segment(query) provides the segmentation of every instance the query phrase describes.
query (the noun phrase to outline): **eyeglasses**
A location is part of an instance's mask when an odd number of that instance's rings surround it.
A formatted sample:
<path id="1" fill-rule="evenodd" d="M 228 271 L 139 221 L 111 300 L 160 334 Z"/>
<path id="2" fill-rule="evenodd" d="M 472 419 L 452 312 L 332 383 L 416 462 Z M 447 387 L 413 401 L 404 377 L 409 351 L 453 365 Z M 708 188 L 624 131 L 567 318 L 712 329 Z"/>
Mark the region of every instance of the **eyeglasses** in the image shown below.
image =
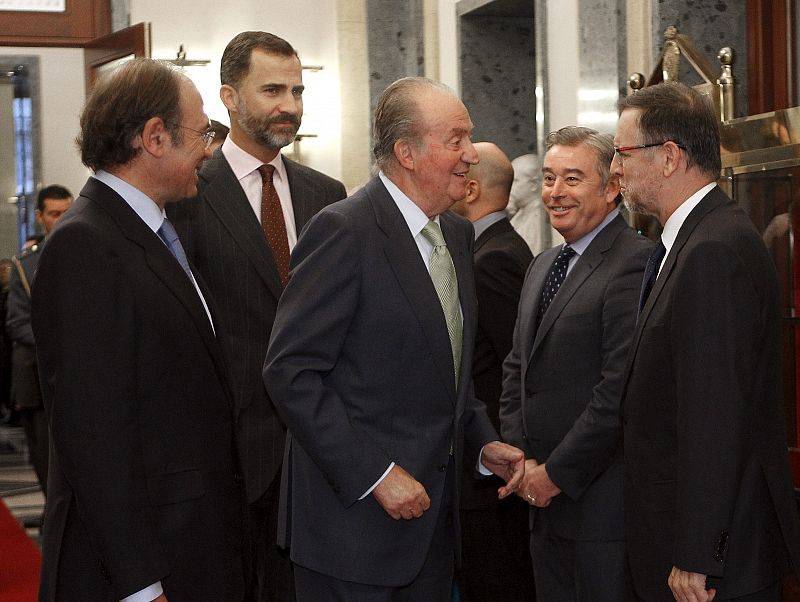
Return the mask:
<path id="1" fill-rule="evenodd" d="M 668 142 L 672 142 L 685 151 L 685 148 L 682 144 L 672 140 L 665 140 L 660 142 L 620 147 L 614 147 L 615 154 L 621 159 L 631 157 L 629 151 L 642 149 L 660 146 Z"/>
<path id="2" fill-rule="evenodd" d="M 194 129 L 180 124 L 176 124 L 176 126 L 193 132 L 200 135 L 204 142 L 206 150 L 211 146 L 213 140 L 214 140 L 216 132 L 212 130 L 200 131 Z"/>

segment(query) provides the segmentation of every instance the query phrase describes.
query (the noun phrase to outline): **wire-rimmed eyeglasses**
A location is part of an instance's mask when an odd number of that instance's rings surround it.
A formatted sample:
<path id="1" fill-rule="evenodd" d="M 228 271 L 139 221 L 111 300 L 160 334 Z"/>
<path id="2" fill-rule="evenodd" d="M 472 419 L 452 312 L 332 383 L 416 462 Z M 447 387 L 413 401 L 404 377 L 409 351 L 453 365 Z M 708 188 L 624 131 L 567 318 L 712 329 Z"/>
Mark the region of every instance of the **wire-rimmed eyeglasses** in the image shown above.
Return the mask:
<path id="1" fill-rule="evenodd" d="M 628 158 L 631 156 L 630 151 L 660 146 L 668 142 L 672 142 L 685 151 L 685 147 L 680 143 L 673 140 L 665 140 L 660 142 L 643 144 L 618 147 L 614 147 L 615 154 L 621 159 Z"/>
<path id="2" fill-rule="evenodd" d="M 193 132 L 201 136 L 204 142 L 206 150 L 210 147 L 215 137 L 216 133 L 214 130 L 199 131 L 184 125 L 180 124 L 175 124 L 179 127 Z"/>

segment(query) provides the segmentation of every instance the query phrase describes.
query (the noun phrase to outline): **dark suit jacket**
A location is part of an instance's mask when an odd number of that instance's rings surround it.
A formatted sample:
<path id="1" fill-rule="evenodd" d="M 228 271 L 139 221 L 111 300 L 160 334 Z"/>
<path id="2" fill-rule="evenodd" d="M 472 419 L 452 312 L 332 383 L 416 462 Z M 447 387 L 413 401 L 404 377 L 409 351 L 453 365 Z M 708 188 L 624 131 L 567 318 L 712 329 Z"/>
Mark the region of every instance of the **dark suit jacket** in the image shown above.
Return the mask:
<path id="1" fill-rule="evenodd" d="M 236 406 L 236 438 L 246 484 L 248 503 L 258 500 L 273 480 L 282 463 L 285 438 L 285 428 L 267 394 L 262 381 L 263 362 L 282 289 L 274 259 L 259 222 L 238 181 L 220 150 L 201 169 L 198 197 L 168 206 L 169 216 L 179 234 L 189 259 L 209 286 L 218 308 L 215 318 L 225 349 Z M 292 199 L 295 221 L 298 234 L 310 218 L 323 207 L 347 195 L 342 183 L 314 170 L 284 158 Z"/>
<path id="2" fill-rule="evenodd" d="M 31 327 L 31 301 L 17 266 L 12 265 L 5 321 L 7 333 L 12 342 L 12 369 L 11 398 L 14 404 L 24 409 L 42 408 L 42 399 L 38 379 L 35 344 Z M 20 256 L 19 261 L 29 285 L 32 285 L 43 245 L 38 245 L 29 251 Z"/>
<path id="3" fill-rule="evenodd" d="M 478 317 L 474 358 L 472 370 L 475 394 L 487 407 L 487 413 L 496 429 L 500 430 L 499 417 L 499 400 L 502 390 L 502 371 L 503 361 L 511 350 L 513 332 L 521 290 L 526 271 L 533 257 L 529 247 L 522 237 L 515 231 L 508 220 L 504 218 L 488 227 L 475 241 L 474 256 L 475 281 L 478 303 Z M 498 477 L 476 479 L 472 467 L 467 467 L 461 493 L 461 509 L 475 509 L 489 507 L 501 503 L 497 498 L 497 487 L 502 484 Z"/>
<path id="4" fill-rule="evenodd" d="M 682 226 L 639 319 L 632 345 L 623 398 L 626 526 L 630 563 L 637 592 L 647 600 L 672 599 L 666 583 L 672 566 L 709 575 L 708 586 L 718 588 L 717 598 L 737 597 L 765 587 L 779 578 L 789 554 L 800 573 L 800 528 L 790 486 L 782 399 L 780 314 L 775 269 L 763 242 L 747 216 L 718 188 L 714 188 L 692 211 Z"/>
<path id="5" fill-rule="evenodd" d="M 423 565 L 440 509 L 451 446 L 454 452 L 456 475 L 460 475 L 462 452 L 467 448 L 464 461 L 474 463 L 481 446 L 497 437 L 483 406 L 472 394 L 470 384 L 476 320 L 476 309 L 472 265 L 472 227 L 466 220 L 445 212 L 439 220 L 456 268 L 463 319 L 463 350 L 459 384 L 456 388 L 450 343 L 440 302 L 417 246 L 399 210 L 378 177 L 352 196 L 323 210 L 307 225 L 292 258 L 293 275 L 280 303 L 264 370 L 264 380 L 293 437 L 289 458 L 289 514 L 280 518 L 289 521 L 292 558 L 297 564 L 346 581 L 396 587 L 410 583 Z M 358 499 L 378 480 L 393 460 L 426 487 L 432 506 L 421 518 L 409 521 L 392 519 L 371 495 Z M 457 477 L 452 493 L 454 518 L 457 522 Z"/>
<path id="6" fill-rule="evenodd" d="M 633 331 L 642 276 L 652 244 L 629 228 L 619 214 L 596 236 L 568 274 L 537 329 L 536 321 L 542 288 L 560 247 L 551 248 L 535 258 L 526 276 L 514 336 L 514 348 L 506 360 L 501 412 L 503 438 L 525 450 L 526 457 L 547 463 L 547 474 L 562 491 L 546 509 L 532 509 L 532 521 L 541 516 L 557 536 L 578 540 L 623 540 L 622 478 L 619 406 L 626 358 Z"/>
<path id="7" fill-rule="evenodd" d="M 243 490 L 235 480 L 232 400 L 225 382 L 223 356 L 195 288 L 162 241 L 113 190 L 92 177 L 49 238 L 39 265 L 32 301 L 32 323 L 37 345 L 44 400 L 51 428 L 51 457 L 40 600 L 118 600 L 161 579 L 168 600 L 236 600 L 242 597 L 241 554 Z"/>

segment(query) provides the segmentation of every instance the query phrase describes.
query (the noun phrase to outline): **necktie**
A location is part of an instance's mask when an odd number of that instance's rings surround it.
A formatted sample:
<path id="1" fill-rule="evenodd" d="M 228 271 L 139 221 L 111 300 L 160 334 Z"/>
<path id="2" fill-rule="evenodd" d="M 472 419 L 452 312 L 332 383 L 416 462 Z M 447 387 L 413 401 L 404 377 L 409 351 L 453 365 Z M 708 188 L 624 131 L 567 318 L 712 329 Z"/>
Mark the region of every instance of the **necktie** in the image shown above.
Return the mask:
<path id="1" fill-rule="evenodd" d="M 555 260 L 546 279 L 542 292 L 537 319 L 537 324 L 541 322 L 543 316 L 559 289 L 565 279 L 570 259 L 577 253 L 569 245 L 565 245 L 561 250 Z"/>
<path id="2" fill-rule="evenodd" d="M 658 275 L 659 267 L 666 253 L 666 249 L 659 238 L 657 245 L 652 250 L 647 262 L 643 278 L 639 303 L 639 313 L 642 310 L 656 281 Z"/>
<path id="3" fill-rule="evenodd" d="M 185 252 L 181 244 L 177 233 L 169 220 L 165 218 L 157 232 L 160 237 L 186 273 L 192 283 L 193 279 Z"/>
<path id="4" fill-rule="evenodd" d="M 447 248 L 440 226 L 435 222 L 429 221 L 423 229 L 422 234 L 434 247 L 430 257 L 430 274 L 444 313 L 452 351 L 456 383 L 459 377 L 462 346 L 462 328 L 457 278 L 452 258 Z"/>
<path id="5" fill-rule="evenodd" d="M 287 232 L 280 200 L 273 184 L 274 165 L 264 164 L 258 168 L 262 178 L 261 224 L 268 244 L 275 260 L 282 286 L 285 287 L 288 281 L 290 255 Z"/>

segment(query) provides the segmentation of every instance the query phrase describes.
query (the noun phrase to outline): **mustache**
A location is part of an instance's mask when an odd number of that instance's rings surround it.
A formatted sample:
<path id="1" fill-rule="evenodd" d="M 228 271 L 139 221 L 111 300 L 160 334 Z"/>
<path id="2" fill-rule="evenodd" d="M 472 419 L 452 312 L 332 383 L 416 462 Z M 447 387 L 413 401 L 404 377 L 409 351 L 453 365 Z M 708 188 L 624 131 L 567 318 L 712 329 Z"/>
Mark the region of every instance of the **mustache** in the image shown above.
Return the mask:
<path id="1" fill-rule="evenodd" d="M 288 113 L 281 113 L 265 120 L 264 125 L 268 126 L 277 123 L 290 123 L 298 128 L 302 124 L 299 116 L 294 114 Z"/>

